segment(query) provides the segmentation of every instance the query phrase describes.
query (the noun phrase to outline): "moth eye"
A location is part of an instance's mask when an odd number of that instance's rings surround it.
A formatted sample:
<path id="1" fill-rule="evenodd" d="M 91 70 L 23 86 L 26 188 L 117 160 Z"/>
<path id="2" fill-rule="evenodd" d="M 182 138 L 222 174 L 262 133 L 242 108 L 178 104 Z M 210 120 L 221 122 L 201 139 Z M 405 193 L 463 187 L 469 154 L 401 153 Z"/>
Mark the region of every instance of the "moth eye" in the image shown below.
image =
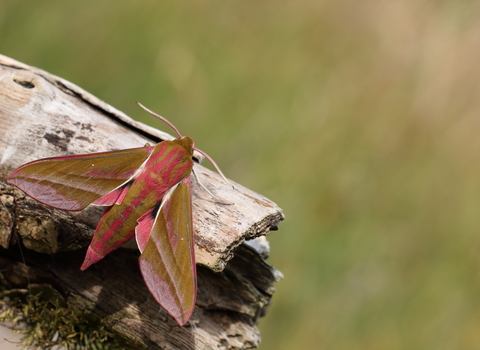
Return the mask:
<path id="1" fill-rule="evenodd" d="M 193 155 L 192 157 L 193 161 L 200 164 L 205 158 L 203 155 L 195 150 L 193 150 Z"/>

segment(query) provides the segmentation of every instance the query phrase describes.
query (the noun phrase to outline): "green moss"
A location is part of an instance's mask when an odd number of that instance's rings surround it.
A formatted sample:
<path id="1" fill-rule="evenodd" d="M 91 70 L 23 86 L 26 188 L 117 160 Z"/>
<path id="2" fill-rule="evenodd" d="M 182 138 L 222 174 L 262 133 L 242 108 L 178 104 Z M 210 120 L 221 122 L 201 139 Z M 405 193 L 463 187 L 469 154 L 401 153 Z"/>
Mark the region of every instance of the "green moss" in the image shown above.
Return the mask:
<path id="1" fill-rule="evenodd" d="M 73 300 L 64 300 L 50 285 L 36 285 L 27 290 L 10 290 L 0 293 L 0 322 L 5 323 L 15 332 L 23 335 L 22 341 L 23 349 L 50 349 L 56 346 L 66 349 L 131 349 L 124 340 L 109 330 L 105 321 Z"/>

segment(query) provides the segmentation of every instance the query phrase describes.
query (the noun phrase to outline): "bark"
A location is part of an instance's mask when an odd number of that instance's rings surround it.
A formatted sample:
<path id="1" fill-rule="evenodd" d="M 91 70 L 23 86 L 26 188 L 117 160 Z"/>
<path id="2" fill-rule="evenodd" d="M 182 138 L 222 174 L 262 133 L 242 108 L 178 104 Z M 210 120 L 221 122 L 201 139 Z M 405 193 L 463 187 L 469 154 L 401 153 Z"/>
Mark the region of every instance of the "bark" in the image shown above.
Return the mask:
<path id="1" fill-rule="evenodd" d="M 0 283 L 9 288 L 25 287 L 27 283 L 49 283 L 66 298 L 80 298 L 87 304 L 93 304 L 93 312 L 111 320 L 112 329 L 133 342 L 134 348 L 163 349 L 249 349 L 258 346 L 260 337 L 255 325 L 259 316 L 263 315 L 274 290 L 273 285 L 282 275 L 264 260 L 268 254 L 268 243 L 263 236 L 276 229 L 283 216 L 281 209 L 268 199 L 232 181 L 234 190 L 215 173 L 197 164 L 195 168 L 204 185 L 216 195 L 215 199 L 193 180 L 193 220 L 196 244 L 195 250 L 198 272 L 198 292 L 196 310 L 187 326 L 181 327 L 153 300 L 143 282 L 136 261 L 139 255 L 138 251 L 122 249 L 114 252 L 84 272 L 79 270 L 87 246 L 103 209 L 92 206 L 79 213 L 66 212 L 45 206 L 5 183 L 5 179 L 12 170 L 24 163 L 41 158 L 132 148 L 174 138 L 170 135 L 137 122 L 68 81 L 0 55 L 0 115 L 2 122 L 0 133 L 0 241 L 3 271 Z M 24 247 L 26 266 L 19 260 L 19 243 Z M 244 240 L 253 240 L 256 244 L 245 244 Z"/>

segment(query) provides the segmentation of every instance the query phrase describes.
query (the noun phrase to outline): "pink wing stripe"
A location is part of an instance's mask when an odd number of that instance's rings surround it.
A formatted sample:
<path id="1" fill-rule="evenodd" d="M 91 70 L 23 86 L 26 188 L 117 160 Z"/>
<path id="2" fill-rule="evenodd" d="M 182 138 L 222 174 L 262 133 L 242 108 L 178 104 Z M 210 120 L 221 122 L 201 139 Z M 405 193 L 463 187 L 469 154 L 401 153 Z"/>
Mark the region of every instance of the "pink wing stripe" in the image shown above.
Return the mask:
<path id="1" fill-rule="evenodd" d="M 138 224 L 135 229 L 135 233 L 137 244 L 139 248 L 140 252 L 143 252 L 149 239 L 152 228 L 155 221 L 154 209 L 151 209 L 148 211 L 137 220 Z"/>
<path id="2" fill-rule="evenodd" d="M 130 184 L 127 184 L 117 189 L 104 196 L 93 202 L 90 204 L 101 206 L 110 206 L 116 204 L 121 204 L 131 186 Z"/>

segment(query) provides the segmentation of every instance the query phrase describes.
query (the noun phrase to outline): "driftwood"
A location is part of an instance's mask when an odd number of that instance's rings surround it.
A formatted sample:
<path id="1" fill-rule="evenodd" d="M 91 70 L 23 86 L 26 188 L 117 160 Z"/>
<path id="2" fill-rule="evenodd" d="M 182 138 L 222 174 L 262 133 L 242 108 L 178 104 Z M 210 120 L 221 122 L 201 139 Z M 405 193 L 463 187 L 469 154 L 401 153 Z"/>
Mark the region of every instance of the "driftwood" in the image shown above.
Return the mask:
<path id="1" fill-rule="evenodd" d="M 282 210 L 269 200 L 235 183 L 233 188 L 225 184 L 216 173 L 195 163 L 195 168 L 207 188 L 215 194 L 215 199 L 192 180 L 194 224 L 198 273 L 198 294 L 196 307 L 190 322 L 181 328 L 151 297 L 140 276 L 137 261 L 139 253 L 135 250 L 119 249 L 83 273 L 79 270 L 85 251 L 103 209 L 92 206 L 79 213 L 64 212 L 42 205 L 4 182 L 8 173 L 22 164 L 40 158 L 131 148 L 174 138 L 170 135 L 135 121 L 68 81 L 0 55 L 0 116 L 2 124 L 0 131 L 0 244 L 3 248 L 0 252 L 1 283 L 8 288 L 25 288 L 27 283 L 49 283 L 66 299 L 74 297 L 94 306 L 93 312 L 103 318 L 109 318 L 112 329 L 130 341 L 134 349 L 249 349 L 258 346 L 260 338 L 258 330 L 255 326 L 259 316 L 263 315 L 274 290 L 273 284 L 282 275 L 264 261 L 268 252 L 268 244 L 263 236 L 275 229 L 283 217 Z M 18 245 L 22 244 L 27 266 L 20 259 Z M 245 244 L 244 240 L 253 240 L 254 244 Z"/>

